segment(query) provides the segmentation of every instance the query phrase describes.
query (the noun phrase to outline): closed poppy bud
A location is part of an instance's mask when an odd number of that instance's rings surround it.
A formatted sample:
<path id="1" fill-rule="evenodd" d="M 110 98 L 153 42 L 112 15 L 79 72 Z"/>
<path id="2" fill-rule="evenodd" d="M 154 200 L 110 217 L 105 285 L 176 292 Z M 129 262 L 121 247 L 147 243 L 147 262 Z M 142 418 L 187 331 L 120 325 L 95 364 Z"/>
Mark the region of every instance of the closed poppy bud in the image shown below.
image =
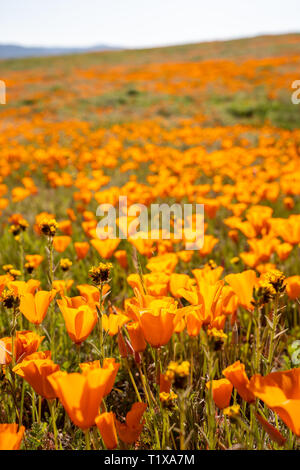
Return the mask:
<path id="1" fill-rule="evenodd" d="M 215 403 L 217 407 L 221 409 L 226 408 L 228 407 L 230 402 L 233 386 L 229 380 L 225 379 L 222 379 L 218 380 L 214 380 L 211 382 L 207 382 L 206 385 L 207 389 L 213 388 L 212 389 L 212 396 Z"/>
<path id="2" fill-rule="evenodd" d="M 223 375 L 229 380 L 236 389 L 238 393 L 243 399 L 249 403 L 255 402 L 255 397 L 248 387 L 249 385 L 249 380 L 246 374 L 245 369 L 245 365 L 240 362 L 241 361 L 237 361 L 222 371 Z"/>
<path id="3" fill-rule="evenodd" d="M 127 254 L 125 250 L 118 250 L 116 251 L 115 251 L 114 255 L 117 260 L 122 268 L 126 269 L 128 265 Z"/>
<path id="4" fill-rule="evenodd" d="M 126 358 L 128 355 L 128 350 L 122 334 L 120 330 L 119 329 L 118 336 L 118 346 L 120 355 L 122 358 Z"/>
<path id="5" fill-rule="evenodd" d="M 0 450 L 19 450 L 23 436 L 25 431 L 25 427 L 21 426 L 18 431 L 18 424 L 12 423 L 14 424 L 0 424 Z"/>
<path id="6" fill-rule="evenodd" d="M 104 442 L 105 446 L 110 450 L 115 449 L 118 444 L 117 434 L 115 424 L 115 418 L 113 412 L 106 412 L 96 417 L 95 422 Z"/>
<path id="7" fill-rule="evenodd" d="M 228 233 L 229 238 L 233 241 L 236 242 L 238 241 L 238 231 L 236 230 L 230 230 Z"/>
<path id="8" fill-rule="evenodd" d="M 139 322 L 135 322 L 127 324 L 127 328 L 132 346 L 135 352 L 142 352 L 146 349 L 146 345 L 147 345 Z"/>
<path id="9" fill-rule="evenodd" d="M 172 384 L 172 380 L 169 379 L 166 375 L 161 373 L 160 376 L 159 384 L 160 386 L 160 392 L 162 393 L 164 392 L 169 394 Z"/>

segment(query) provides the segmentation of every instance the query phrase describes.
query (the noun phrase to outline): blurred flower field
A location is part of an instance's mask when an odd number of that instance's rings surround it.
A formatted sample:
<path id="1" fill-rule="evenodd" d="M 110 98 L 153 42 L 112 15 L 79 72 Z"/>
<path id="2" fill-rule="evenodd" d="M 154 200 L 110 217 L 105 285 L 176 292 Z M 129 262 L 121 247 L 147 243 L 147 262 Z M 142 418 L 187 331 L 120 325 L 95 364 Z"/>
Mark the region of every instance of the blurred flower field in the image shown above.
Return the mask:
<path id="1" fill-rule="evenodd" d="M 0 108 L 0 449 L 49 450 L 116 449 L 155 450 L 300 449 L 300 105 L 291 104 L 291 83 L 300 77 L 300 34 L 138 51 L 121 51 L 42 59 L 10 60 L 0 62 L 0 77 L 7 85 L 7 104 Z M 133 237 L 102 240 L 97 237 L 97 206 L 104 203 L 118 205 L 119 196 L 127 196 L 128 204 L 205 204 L 204 245 L 193 252 L 185 249 L 185 240 L 155 238 L 141 239 Z M 125 232 L 130 219 L 118 213 L 117 225 Z"/>

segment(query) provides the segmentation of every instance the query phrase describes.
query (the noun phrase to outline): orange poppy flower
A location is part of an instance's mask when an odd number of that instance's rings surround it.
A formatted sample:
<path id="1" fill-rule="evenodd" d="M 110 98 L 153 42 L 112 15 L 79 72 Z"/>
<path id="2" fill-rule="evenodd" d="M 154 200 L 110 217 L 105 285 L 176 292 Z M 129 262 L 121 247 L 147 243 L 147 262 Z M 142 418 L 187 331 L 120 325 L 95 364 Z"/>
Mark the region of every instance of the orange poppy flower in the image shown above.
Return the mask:
<path id="1" fill-rule="evenodd" d="M 219 239 L 211 235 L 205 235 L 204 237 L 204 241 L 203 246 L 199 251 L 200 256 L 202 257 L 206 256 L 212 252 L 215 246 L 219 241 Z"/>
<path id="2" fill-rule="evenodd" d="M 56 301 L 64 318 L 68 334 L 72 341 L 76 344 L 80 344 L 87 339 L 91 332 L 95 326 L 97 321 L 97 313 L 96 309 L 91 308 L 88 304 L 84 304 L 82 299 L 79 306 L 76 297 L 74 302 L 74 299 L 71 307 L 68 298 L 62 296 L 62 299 Z"/>
<path id="3" fill-rule="evenodd" d="M 14 354 L 16 362 L 23 360 L 27 356 L 32 354 L 36 352 L 39 346 L 43 340 L 45 336 L 38 336 L 35 332 L 29 331 L 17 331 L 14 344 Z M 9 364 L 12 360 L 11 356 L 12 348 L 12 337 L 5 337 L 0 339 L 4 344 L 6 351 L 5 360 L 5 364 Z"/>
<path id="4" fill-rule="evenodd" d="M 111 368 L 97 368 L 89 370 L 85 373 L 71 373 L 71 374 L 59 372 L 52 374 L 48 379 L 60 401 L 74 424 L 84 430 L 94 425 L 95 419 L 99 412 L 99 408 L 108 384 L 114 372 Z"/>
<path id="5" fill-rule="evenodd" d="M 126 269 L 128 266 L 127 254 L 126 250 L 118 250 L 116 251 L 115 251 L 114 255 L 117 260 L 122 268 Z"/>
<path id="6" fill-rule="evenodd" d="M 258 374 L 254 375 L 251 379 L 248 387 L 250 392 L 256 397 L 264 401 L 267 406 L 279 415 L 283 422 L 298 436 L 300 436 L 300 368 L 296 368 L 290 370 L 271 373 L 264 377 Z"/>
<path id="7" fill-rule="evenodd" d="M 31 263 L 34 267 L 34 269 L 37 269 L 39 267 L 42 262 L 44 258 L 43 256 L 37 254 L 35 255 L 26 255 L 25 258 L 27 262 Z"/>
<path id="8" fill-rule="evenodd" d="M 26 293 L 21 296 L 20 303 L 20 310 L 23 314 L 30 322 L 38 325 L 42 323 L 46 315 L 49 306 L 56 294 L 56 290 L 48 291 L 39 291 L 34 295 L 30 293 Z"/>
<path id="9" fill-rule="evenodd" d="M 120 239 L 108 239 L 104 240 L 96 239 L 92 239 L 91 242 L 92 245 L 96 250 L 102 258 L 107 259 L 111 258 L 113 254 L 120 242 Z"/>
<path id="10" fill-rule="evenodd" d="M 22 281 L 13 281 L 9 283 L 9 288 L 13 290 L 15 294 L 15 295 L 19 295 L 21 297 L 23 294 L 28 293 L 34 294 L 40 286 L 40 281 L 35 279 L 30 279 L 30 280 L 26 282 Z"/>
<path id="11" fill-rule="evenodd" d="M 118 332 L 120 328 L 126 324 L 129 320 L 129 318 L 121 313 L 116 314 L 112 313 L 108 315 L 104 314 L 102 317 L 102 326 L 105 331 L 107 331 L 110 336 L 115 336 Z"/>
<path id="12" fill-rule="evenodd" d="M 191 279 L 188 275 L 184 274 L 172 273 L 170 277 L 169 286 L 170 284 L 170 291 L 173 297 L 177 298 L 181 298 L 179 291 L 182 287 L 188 289 L 190 285 L 194 283 L 195 281 Z"/>
<path id="13" fill-rule="evenodd" d="M 74 244 L 75 252 L 76 250 L 77 259 L 80 260 L 85 258 L 89 250 L 90 246 L 88 242 L 75 242 Z"/>
<path id="14" fill-rule="evenodd" d="M 118 441 L 115 423 L 115 416 L 113 412 L 106 412 L 96 417 L 95 422 L 104 442 L 105 446 L 110 450 L 114 449 L 118 446 Z"/>
<path id="15" fill-rule="evenodd" d="M 0 424 L 0 450 L 19 450 L 20 448 L 21 442 L 23 438 L 25 430 L 25 426 L 21 426 L 18 431 L 18 424 L 12 423 L 14 424 Z"/>
<path id="16" fill-rule="evenodd" d="M 223 375 L 227 378 L 236 389 L 238 393 L 243 399 L 249 403 L 255 401 L 255 397 L 251 391 L 248 387 L 249 383 L 249 380 L 246 374 L 245 369 L 245 365 L 240 362 L 241 361 L 237 361 L 222 371 Z"/>
<path id="17" fill-rule="evenodd" d="M 230 274 L 225 277 L 225 281 L 229 284 L 237 296 L 239 300 L 240 305 L 241 305 L 245 308 L 253 310 L 253 305 L 251 304 L 253 293 L 254 286 L 256 285 L 257 281 L 256 274 L 254 270 L 248 270 L 241 273 L 235 274 Z"/>
<path id="18" fill-rule="evenodd" d="M 127 414 L 125 423 L 122 423 L 116 420 L 116 426 L 119 438 L 124 442 L 128 444 L 132 444 L 137 441 L 143 429 L 144 424 L 145 420 L 141 421 L 143 415 L 147 407 L 145 403 L 138 402 L 133 404 L 131 410 Z"/>
<path id="19" fill-rule="evenodd" d="M 285 282 L 286 284 L 286 290 L 287 294 L 290 299 L 295 299 L 299 297 L 300 297 L 300 276 L 296 275 L 297 276 L 293 276 L 286 278 Z"/>
<path id="20" fill-rule="evenodd" d="M 95 304 L 99 304 L 100 300 L 100 294 L 98 288 L 89 284 L 81 284 L 83 285 L 78 285 L 76 286 L 81 295 L 91 307 L 95 307 Z M 105 295 L 110 289 L 110 288 L 109 284 L 105 284 L 103 287 L 103 295 Z"/>
<path id="21" fill-rule="evenodd" d="M 60 369 L 58 365 L 54 363 L 51 359 L 51 355 L 50 350 L 46 352 L 42 352 L 27 356 L 21 363 L 14 367 L 13 372 L 22 377 L 32 386 L 36 393 L 47 399 L 54 399 L 56 396 L 55 392 L 48 380 L 49 376 Z"/>
<path id="22" fill-rule="evenodd" d="M 158 348 L 168 343 L 174 331 L 174 325 L 175 317 L 174 312 L 169 310 L 165 308 L 161 308 L 161 310 L 157 312 L 153 311 L 146 311 L 143 313 L 141 313 L 140 322 L 141 327 L 145 340 L 153 347 Z"/>
<path id="23" fill-rule="evenodd" d="M 211 382 L 206 382 L 206 386 L 208 390 L 212 386 L 212 393 L 213 399 L 217 407 L 221 409 L 228 407 L 230 402 L 233 386 L 231 382 L 229 380 L 225 379 L 221 379 L 217 380 L 212 380 L 212 384 L 211 386 Z"/>
<path id="24" fill-rule="evenodd" d="M 65 234 L 65 235 L 70 236 L 72 235 L 72 224 L 70 220 L 66 220 L 59 222 L 58 225 L 59 230 Z"/>
<path id="25" fill-rule="evenodd" d="M 293 245 L 292 245 L 288 243 L 283 243 L 277 246 L 276 247 L 276 252 L 280 260 L 284 260 L 288 258 L 289 255 L 293 249 Z"/>
<path id="26" fill-rule="evenodd" d="M 71 242 L 71 240 L 72 240 L 70 236 L 55 236 L 53 239 L 53 246 L 56 251 L 60 253 L 64 252 L 67 248 Z"/>
<path id="27" fill-rule="evenodd" d="M 112 389 L 114 383 L 120 366 L 120 364 L 116 362 L 114 358 L 106 358 L 103 360 L 103 364 L 102 369 L 107 369 L 111 371 L 112 373 L 110 378 L 107 382 L 106 387 L 104 393 L 104 397 L 110 393 Z M 94 361 L 85 363 L 82 363 L 79 365 L 83 373 L 86 373 L 91 370 L 96 369 L 101 369 L 100 363 L 99 359 Z"/>
<path id="28" fill-rule="evenodd" d="M 55 289 L 61 296 L 66 295 L 66 294 L 71 288 L 74 282 L 74 281 L 70 279 L 68 280 L 54 280 L 53 283 L 53 289 Z"/>

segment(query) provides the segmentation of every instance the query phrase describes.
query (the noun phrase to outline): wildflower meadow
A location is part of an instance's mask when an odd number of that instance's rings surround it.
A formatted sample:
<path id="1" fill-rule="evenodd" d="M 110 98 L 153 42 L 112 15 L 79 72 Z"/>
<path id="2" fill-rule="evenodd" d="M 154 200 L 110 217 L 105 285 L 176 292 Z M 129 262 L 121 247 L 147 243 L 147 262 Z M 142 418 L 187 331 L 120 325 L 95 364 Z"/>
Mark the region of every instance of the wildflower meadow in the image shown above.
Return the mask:
<path id="1" fill-rule="evenodd" d="M 6 87 L 0 109 L 0 450 L 131 450 L 300 450 L 300 106 L 297 102 L 295 80 L 300 79 L 300 34 L 290 34 L 144 50 L 110 51 L 77 55 L 0 61 L 0 78 Z M 184 221 L 170 212 L 168 234 L 159 225 L 153 228 L 148 210 L 154 204 L 169 208 L 174 204 L 204 207 L 198 227 L 194 211 L 188 215 L 189 229 L 175 237 L 177 226 Z M 102 227 L 98 206 L 114 208 L 116 226 Z M 143 231 L 139 222 L 139 206 L 144 208 Z M 126 197 L 127 208 L 118 206 L 120 197 Z"/>

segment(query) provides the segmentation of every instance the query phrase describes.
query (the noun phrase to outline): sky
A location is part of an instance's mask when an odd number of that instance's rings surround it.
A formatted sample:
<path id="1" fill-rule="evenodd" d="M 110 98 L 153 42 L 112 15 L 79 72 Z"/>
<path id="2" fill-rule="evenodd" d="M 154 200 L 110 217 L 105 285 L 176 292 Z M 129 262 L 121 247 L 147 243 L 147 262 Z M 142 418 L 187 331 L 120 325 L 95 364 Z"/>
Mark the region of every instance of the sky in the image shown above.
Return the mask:
<path id="1" fill-rule="evenodd" d="M 300 0 L 7 0 L 0 0 L 0 43 L 17 44 L 31 46 L 78 46 L 83 47 L 103 44 L 134 48 L 180 44 L 218 39 L 227 39 L 265 34 L 292 32 L 300 31 Z"/>

